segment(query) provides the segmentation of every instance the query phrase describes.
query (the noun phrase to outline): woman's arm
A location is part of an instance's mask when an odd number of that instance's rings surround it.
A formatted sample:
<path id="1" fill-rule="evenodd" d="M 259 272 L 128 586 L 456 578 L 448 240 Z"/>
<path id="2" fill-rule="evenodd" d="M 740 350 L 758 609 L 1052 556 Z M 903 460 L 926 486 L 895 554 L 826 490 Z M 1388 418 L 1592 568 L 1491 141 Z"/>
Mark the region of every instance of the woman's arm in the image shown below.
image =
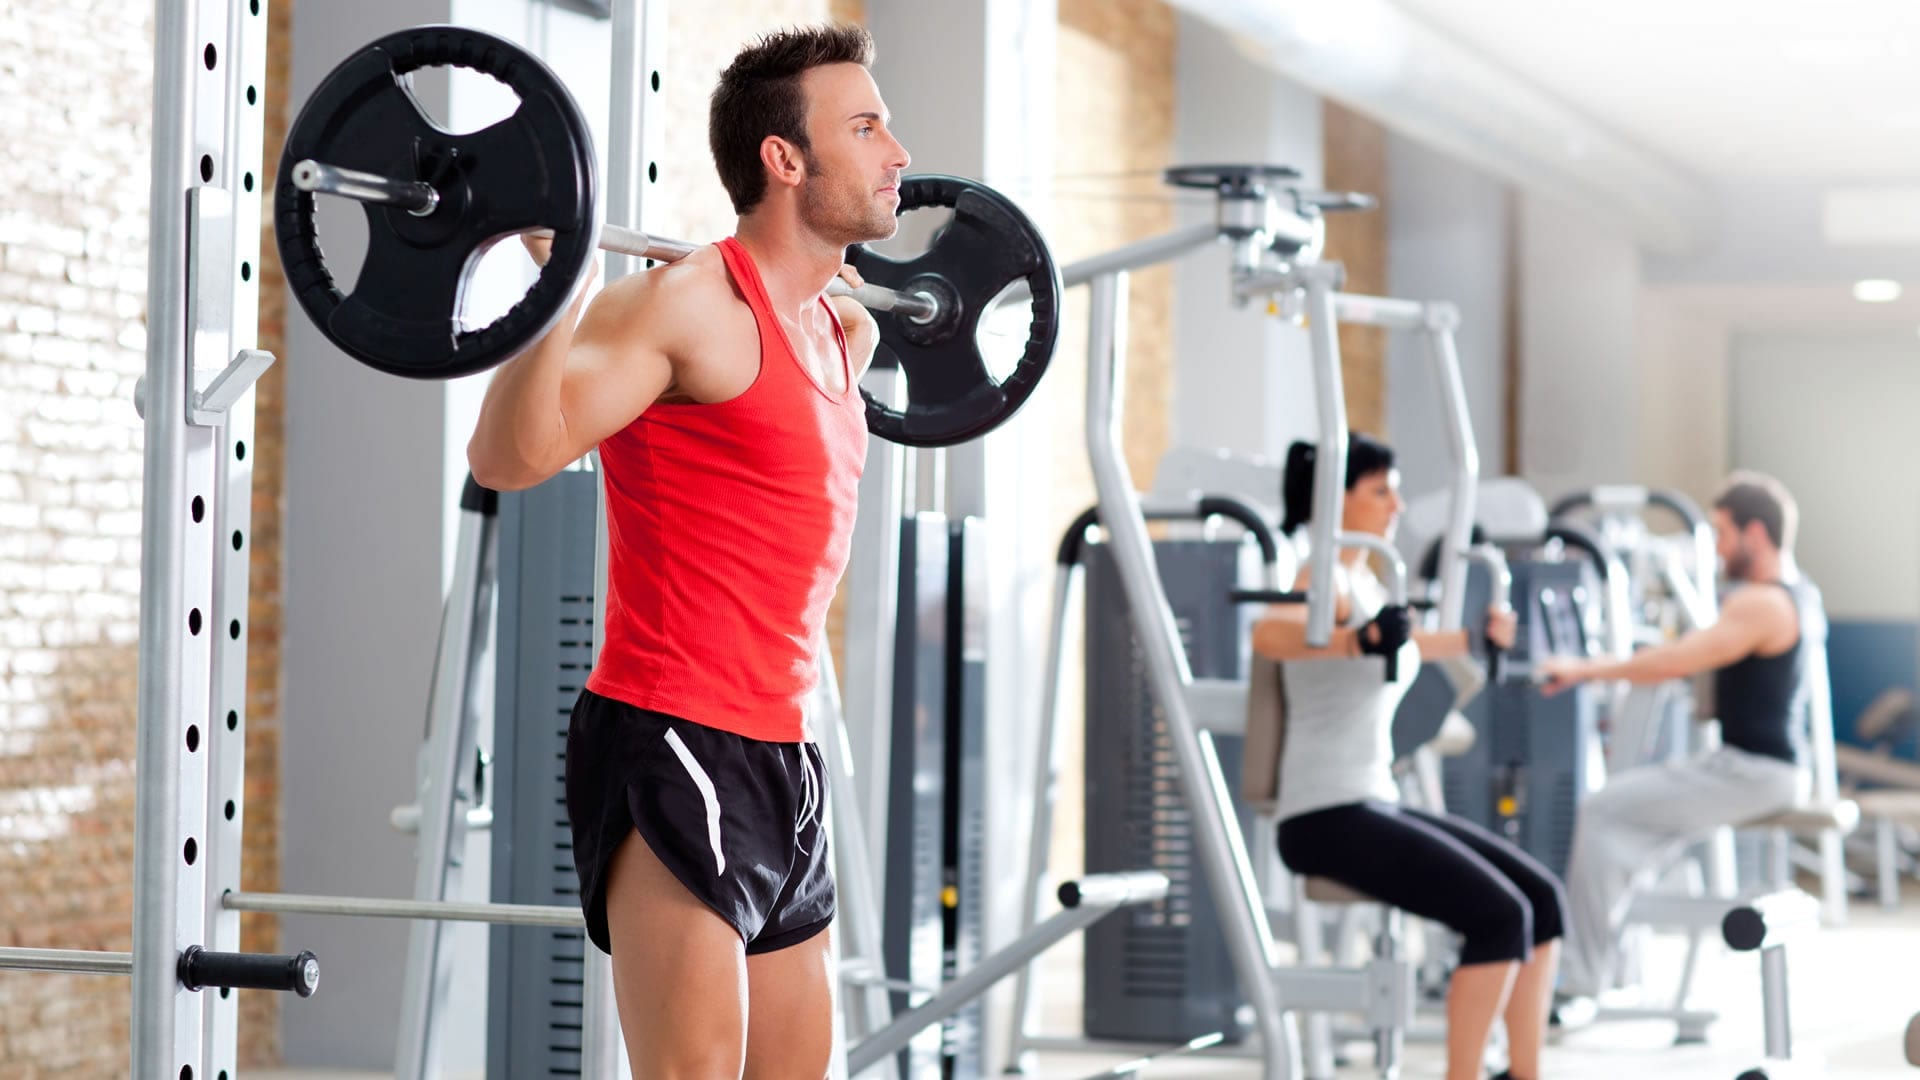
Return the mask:
<path id="1" fill-rule="evenodd" d="M 1359 630 L 1345 626 L 1351 615 L 1351 604 L 1347 589 L 1339 587 L 1335 607 L 1335 627 L 1327 646 L 1318 648 L 1308 645 L 1306 638 L 1307 604 L 1272 605 L 1254 625 L 1252 631 L 1252 649 L 1260 656 L 1279 662 L 1335 658 L 1349 658 L 1361 656 Z M 1295 580 L 1294 591 L 1306 592 L 1311 584 L 1310 569 L 1303 566 Z M 1344 586 L 1344 576 L 1335 573 L 1336 584 Z"/>
<path id="2" fill-rule="evenodd" d="M 1301 605 L 1286 605 L 1272 607 L 1252 628 L 1252 649 L 1260 656 L 1279 662 L 1336 658 L 1352 658 L 1360 656 L 1358 630 L 1344 626 L 1336 627 L 1326 647 L 1316 648 L 1307 644 L 1305 608 Z"/>
<path id="3" fill-rule="evenodd" d="M 1415 629 L 1412 634 L 1412 641 L 1418 645 L 1423 660 L 1441 660 L 1469 655 L 1471 651 L 1469 632 L 1465 627 L 1446 630 L 1433 630 Z"/>

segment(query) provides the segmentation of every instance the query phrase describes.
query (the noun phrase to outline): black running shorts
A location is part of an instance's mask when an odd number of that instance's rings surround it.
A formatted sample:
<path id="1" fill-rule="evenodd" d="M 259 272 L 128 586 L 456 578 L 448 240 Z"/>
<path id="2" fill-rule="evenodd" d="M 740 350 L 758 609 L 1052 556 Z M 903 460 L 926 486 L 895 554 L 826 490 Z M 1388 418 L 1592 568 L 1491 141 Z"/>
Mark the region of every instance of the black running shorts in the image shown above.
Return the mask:
<path id="1" fill-rule="evenodd" d="M 824 760 L 815 744 L 764 742 L 640 708 L 583 690 L 571 714 L 565 766 L 565 788 L 582 904 L 590 940 L 603 951 L 611 952 L 606 906 L 607 881 L 615 852 L 634 830 L 689 891 L 739 931 L 749 954 L 770 952 L 806 941 L 826 928 L 835 914 L 836 898 L 826 841 Z"/>

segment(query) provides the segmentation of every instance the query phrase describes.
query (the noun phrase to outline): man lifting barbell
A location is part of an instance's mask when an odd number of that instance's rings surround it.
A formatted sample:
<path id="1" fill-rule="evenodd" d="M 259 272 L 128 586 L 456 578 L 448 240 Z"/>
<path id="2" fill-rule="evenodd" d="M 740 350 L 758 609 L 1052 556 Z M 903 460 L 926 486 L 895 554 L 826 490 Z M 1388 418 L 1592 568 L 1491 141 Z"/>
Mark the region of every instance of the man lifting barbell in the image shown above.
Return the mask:
<path id="1" fill-rule="evenodd" d="M 868 431 L 908 445 L 943 446 L 977 437 L 1008 419 L 1032 393 L 1057 341 L 1059 273 L 1038 230 L 1011 201 L 972 180 L 902 174 L 909 161 L 869 72 L 873 42 L 862 28 L 828 27 L 777 32 L 743 50 L 723 74 L 709 109 L 710 148 L 739 218 L 736 236 L 702 247 L 598 223 L 588 125 L 563 83 L 537 58 L 505 40 L 459 27 L 428 26 L 387 35 L 350 57 L 320 82 L 288 132 L 275 199 L 275 232 L 292 294 L 325 335 L 349 355 L 386 373 L 447 379 L 504 363 L 489 386 L 468 454 L 474 479 L 495 490 L 532 487 L 598 446 L 607 502 L 609 566 L 602 652 L 571 716 L 565 785 L 589 938 L 613 956 L 616 1002 L 636 1074 L 822 1078 L 832 1055 L 834 980 L 826 931 L 836 908 L 824 824 L 825 763 L 803 728 L 827 608 L 847 560 Z M 476 133 L 449 133 L 423 116 L 407 85 L 412 71 L 448 64 L 488 73 L 520 97 L 513 115 Z M 536 231 L 537 278 L 522 301 L 488 326 L 467 328 L 458 311 L 467 274 L 491 243 Z M 318 241 L 315 195 L 354 199 L 365 206 L 369 250 L 352 292 L 342 294 Z M 1003 379 L 989 373 L 976 336 L 981 317 L 1016 286 L 1030 299 L 1029 331 L 1018 362 Z M 953 214 L 921 255 L 895 261 L 859 245 L 894 235 L 898 213 L 924 206 L 950 207 Z M 610 284 L 588 304 L 596 245 L 669 263 Z M 904 404 L 854 392 L 875 353 L 905 376 Z"/>
<path id="2" fill-rule="evenodd" d="M 742 52 L 722 76 L 711 106 L 709 142 L 739 219 L 737 234 L 668 266 L 610 283 L 574 329 L 572 313 L 493 378 L 468 452 L 474 475 L 485 487 L 520 488 L 542 481 L 598 445 L 605 479 L 610 546 L 604 647 L 571 719 L 565 782 L 583 905 L 592 942 L 613 954 L 615 992 L 630 1057 L 639 1076 L 824 1077 L 832 1049 L 833 978 L 826 932 L 836 907 L 824 826 L 824 760 L 805 734 L 802 706 L 817 677 L 813 651 L 848 551 L 867 436 L 856 382 L 875 350 L 877 324 L 856 301 L 823 297 L 849 245 L 893 235 L 900 177 L 909 162 L 869 73 L 872 44 L 864 30 L 840 27 L 777 33 Z"/>

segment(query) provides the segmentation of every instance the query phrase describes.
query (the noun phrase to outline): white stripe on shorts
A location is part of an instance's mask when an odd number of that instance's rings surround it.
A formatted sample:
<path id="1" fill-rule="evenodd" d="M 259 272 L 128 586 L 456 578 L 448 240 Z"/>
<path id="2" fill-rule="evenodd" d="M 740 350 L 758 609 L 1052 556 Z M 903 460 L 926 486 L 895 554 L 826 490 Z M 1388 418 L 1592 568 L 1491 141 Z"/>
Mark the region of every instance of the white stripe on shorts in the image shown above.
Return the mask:
<path id="1" fill-rule="evenodd" d="M 724 874 L 726 865 L 721 842 L 720 807 L 713 782 L 676 731 L 669 728 L 664 737 L 683 765 L 704 800 L 709 840 L 716 862 L 716 875 Z"/>

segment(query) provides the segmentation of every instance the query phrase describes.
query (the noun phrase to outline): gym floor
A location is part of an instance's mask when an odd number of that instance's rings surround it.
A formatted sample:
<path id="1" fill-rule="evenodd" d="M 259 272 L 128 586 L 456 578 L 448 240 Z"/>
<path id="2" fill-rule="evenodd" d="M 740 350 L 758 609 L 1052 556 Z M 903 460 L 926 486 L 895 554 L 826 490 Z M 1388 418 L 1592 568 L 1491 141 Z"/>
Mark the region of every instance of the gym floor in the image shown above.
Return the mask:
<path id="1" fill-rule="evenodd" d="M 1903 1063 L 1902 1037 L 1908 1019 L 1920 1009 L 1920 982 L 1913 979 L 1914 958 L 1920 955 L 1920 888 L 1910 886 L 1901 912 L 1886 913 L 1867 901 L 1855 901 L 1847 927 L 1823 932 L 1789 956 L 1796 1055 L 1806 1058 L 1803 1075 L 1861 1080 L 1908 1080 L 1916 1071 Z M 1712 948 L 1704 953 L 1693 1003 L 1722 1013 L 1705 1046 L 1673 1047 L 1673 1025 L 1659 1022 L 1614 1023 L 1591 1026 L 1565 1036 L 1547 1055 L 1548 1075 L 1553 1080 L 1731 1078 L 1759 1063 L 1762 1041 L 1757 960 Z M 1043 1021 L 1048 1031 L 1067 1032 L 1077 1019 L 1080 1002 L 1079 938 L 1060 945 L 1042 966 Z M 1253 1078 L 1258 1071 L 1244 1060 L 1188 1058 L 1148 1068 L 1143 1077 Z M 1045 1054 L 1040 1060 L 1039 1078 L 1089 1077 L 1124 1060 L 1118 1055 Z M 1403 1078 L 1441 1078 L 1445 1063 L 1438 1044 L 1410 1043 Z M 1671 985 L 1684 946 L 1681 938 L 1656 938 L 1649 965 L 1655 985 Z M 279 1070 L 251 1074 L 263 1080 L 384 1080 L 385 1073 Z M 1342 1077 L 1373 1077 L 1368 1047 L 1354 1043 L 1352 1061 L 1339 1072 Z"/>

